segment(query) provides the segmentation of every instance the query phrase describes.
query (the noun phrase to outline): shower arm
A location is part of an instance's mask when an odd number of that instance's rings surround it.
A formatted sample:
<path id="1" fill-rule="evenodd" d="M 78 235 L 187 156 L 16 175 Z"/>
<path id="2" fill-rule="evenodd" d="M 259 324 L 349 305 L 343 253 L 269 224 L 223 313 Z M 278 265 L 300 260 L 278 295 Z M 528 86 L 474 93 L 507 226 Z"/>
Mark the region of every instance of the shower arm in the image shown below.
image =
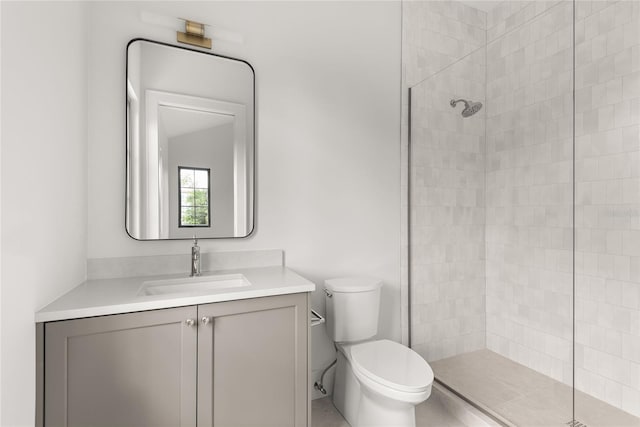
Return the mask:
<path id="1" fill-rule="evenodd" d="M 465 99 L 461 99 L 453 100 L 453 98 L 450 102 L 451 107 L 455 108 L 458 102 L 464 102 L 465 106 L 465 108 L 468 108 L 469 104 L 468 101 L 464 100 Z"/>

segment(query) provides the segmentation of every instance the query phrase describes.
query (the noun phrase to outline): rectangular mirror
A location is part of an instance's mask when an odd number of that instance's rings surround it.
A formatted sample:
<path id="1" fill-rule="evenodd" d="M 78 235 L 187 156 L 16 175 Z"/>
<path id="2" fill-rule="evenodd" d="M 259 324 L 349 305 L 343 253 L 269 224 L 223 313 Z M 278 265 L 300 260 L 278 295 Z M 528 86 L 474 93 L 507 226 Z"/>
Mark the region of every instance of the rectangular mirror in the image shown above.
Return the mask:
<path id="1" fill-rule="evenodd" d="M 133 239 L 144 240 L 206 238 L 229 238 L 246 237 L 252 232 L 254 220 L 254 96 L 255 79 L 253 68 L 245 61 L 143 39 L 134 39 L 127 45 L 126 112 L 126 231 Z"/>

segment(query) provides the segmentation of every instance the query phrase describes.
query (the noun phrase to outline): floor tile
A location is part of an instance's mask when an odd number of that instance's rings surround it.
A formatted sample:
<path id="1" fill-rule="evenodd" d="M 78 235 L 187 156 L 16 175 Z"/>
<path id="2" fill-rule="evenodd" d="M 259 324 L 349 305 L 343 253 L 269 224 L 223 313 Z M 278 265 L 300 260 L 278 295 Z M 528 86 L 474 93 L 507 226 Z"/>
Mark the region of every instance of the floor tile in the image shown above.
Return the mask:
<path id="1" fill-rule="evenodd" d="M 473 427 L 463 423 L 448 411 L 443 402 L 439 391 L 434 388 L 430 397 L 426 401 L 421 404 L 416 406 L 416 427 Z M 349 425 L 333 405 L 331 397 L 317 399 L 312 401 L 312 427 L 349 427 Z"/>
<path id="2" fill-rule="evenodd" d="M 350 427 L 349 425 L 333 405 L 331 397 L 326 397 L 324 398 L 312 400 L 312 427 Z"/>

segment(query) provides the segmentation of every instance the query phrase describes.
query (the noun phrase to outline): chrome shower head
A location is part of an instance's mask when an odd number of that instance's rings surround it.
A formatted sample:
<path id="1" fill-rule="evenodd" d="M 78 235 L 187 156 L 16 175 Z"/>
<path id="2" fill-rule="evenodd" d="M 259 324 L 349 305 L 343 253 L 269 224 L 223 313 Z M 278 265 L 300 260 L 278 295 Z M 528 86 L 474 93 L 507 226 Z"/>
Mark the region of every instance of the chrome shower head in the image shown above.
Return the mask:
<path id="1" fill-rule="evenodd" d="M 451 107 L 455 107 L 458 102 L 464 102 L 465 106 L 461 113 L 464 118 L 469 117 L 480 111 L 483 105 L 481 102 L 476 102 L 468 101 L 463 99 L 453 100 L 453 98 L 450 102 Z"/>

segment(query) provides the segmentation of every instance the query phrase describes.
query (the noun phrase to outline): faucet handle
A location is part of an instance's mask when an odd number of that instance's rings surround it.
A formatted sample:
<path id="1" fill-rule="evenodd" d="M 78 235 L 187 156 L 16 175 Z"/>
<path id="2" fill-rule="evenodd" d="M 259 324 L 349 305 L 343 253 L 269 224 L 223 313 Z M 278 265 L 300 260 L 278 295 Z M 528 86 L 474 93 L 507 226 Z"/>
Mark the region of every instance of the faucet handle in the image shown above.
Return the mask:
<path id="1" fill-rule="evenodd" d="M 195 234 L 194 233 L 193 240 L 194 246 L 198 246 L 198 240 Z"/>

